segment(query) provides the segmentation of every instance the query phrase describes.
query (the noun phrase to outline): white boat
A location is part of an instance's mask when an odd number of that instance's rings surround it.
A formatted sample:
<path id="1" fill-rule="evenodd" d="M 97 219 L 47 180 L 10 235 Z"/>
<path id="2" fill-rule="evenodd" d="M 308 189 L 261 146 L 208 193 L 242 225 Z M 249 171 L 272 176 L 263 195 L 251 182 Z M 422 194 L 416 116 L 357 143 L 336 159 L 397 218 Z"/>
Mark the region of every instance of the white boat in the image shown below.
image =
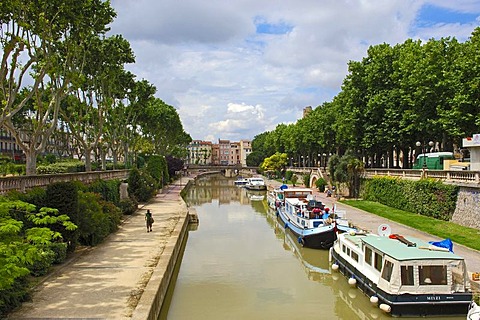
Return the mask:
<path id="1" fill-rule="evenodd" d="M 263 201 L 265 196 L 263 195 L 250 195 L 249 198 L 252 201 Z"/>
<path id="2" fill-rule="evenodd" d="M 254 177 L 246 179 L 248 180 L 246 184 L 245 183 L 245 188 L 249 190 L 267 190 L 266 185 L 263 178 L 259 177 Z"/>
<path id="3" fill-rule="evenodd" d="M 234 183 L 236 186 L 244 186 L 248 183 L 248 179 L 246 178 L 241 178 L 241 177 L 234 181 Z"/>
<path id="4" fill-rule="evenodd" d="M 383 311 L 395 316 L 410 316 L 414 317 L 427 316 L 466 315 L 472 296 L 464 259 L 445 248 L 438 247 L 416 238 L 395 235 L 383 236 L 367 233 L 341 233 L 330 251 L 330 257 L 333 262 L 332 269 L 338 270 L 348 278 L 349 284 L 356 286 L 368 296 L 373 304 L 377 305 Z"/>
<path id="5" fill-rule="evenodd" d="M 476 302 L 472 300 L 470 303 L 467 315 L 467 320 L 480 320 L 480 306 L 478 306 Z"/>

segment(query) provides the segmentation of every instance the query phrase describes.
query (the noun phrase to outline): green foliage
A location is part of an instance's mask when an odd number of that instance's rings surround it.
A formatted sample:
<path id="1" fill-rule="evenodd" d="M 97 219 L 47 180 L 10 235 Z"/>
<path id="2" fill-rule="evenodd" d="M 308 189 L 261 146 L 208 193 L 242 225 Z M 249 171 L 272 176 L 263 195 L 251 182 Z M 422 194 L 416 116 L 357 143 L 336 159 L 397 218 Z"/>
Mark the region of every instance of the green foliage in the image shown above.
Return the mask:
<path id="1" fill-rule="evenodd" d="M 281 171 L 287 164 L 287 154 L 283 153 L 276 152 L 275 154 L 269 157 L 265 158 L 261 165 L 261 169 L 267 171 Z"/>
<path id="2" fill-rule="evenodd" d="M 287 170 L 285 174 L 285 178 L 287 181 L 291 180 L 294 173 L 293 171 Z"/>
<path id="3" fill-rule="evenodd" d="M 122 217 L 122 213 L 121 209 L 112 203 L 107 201 L 102 200 L 98 202 L 102 205 L 102 211 L 108 218 L 108 229 L 109 233 L 112 233 L 118 230 L 118 226 L 120 225 Z"/>
<path id="4" fill-rule="evenodd" d="M 341 202 L 353 207 L 366 211 L 413 228 L 437 236 L 442 239 L 449 238 L 455 243 L 461 244 L 468 247 L 476 250 L 480 250 L 480 237 L 478 237 L 478 229 L 466 227 L 450 222 L 436 219 L 420 215 L 404 210 L 394 208 L 375 202 L 364 200 L 342 200 Z"/>
<path id="5" fill-rule="evenodd" d="M 63 263 L 66 259 L 67 255 L 67 244 L 62 242 L 52 242 L 48 247 L 55 255 L 53 263 L 55 264 L 59 264 Z"/>
<path id="6" fill-rule="evenodd" d="M 24 193 L 16 191 L 9 192 L 7 196 L 7 198 L 11 199 L 12 200 L 19 200 L 28 203 L 32 204 L 39 208 L 47 206 L 46 201 L 46 188 L 36 187 L 35 188 L 28 190 Z"/>
<path id="7" fill-rule="evenodd" d="M 14 163 L 8 162 L 0 165 L 0 175 L 4 176 L 11 175 L 15 176 L 24 175 L 26 170 L 24 164 L 16 164 Z"/>
<path id="8" fill-rule="evenodd" d="M 163 176 L 167 166 L 166 161 L 164 157 L 159 155 L 153 155 L 148 158 L 148 159 L 146 167 L 146 171 L 151 177 L 155 179 L 156 183 L 156 187 L 158 188 L 158 186 L 163 185 Z"/>
<path id="9" fill-rule="evenodd" d="M 375 201 L 391 207 L 400 209 L 445 221 L 450 220 L 455 210 L 458 191 L 457 186 L 443 184 L 442 182 L 431 179 L 422 179 L 418 181 L 403 180 L 399 178 L 387 177 L 376 177 L 365 181 L 362 193 L 365 200 Z"/>
<path id="10" fill-rule="evenodd" d="M 105 212 L 104 214 L 102 206 L 100 203 L 101 198 L 98 194 L 79 191 L 78 196 L 78 206 L 81 213 L 79 217 L 79 242 L 84 245 L 94 246 L 102 242 L 105 237 L 109 234 L 110 224 L 110 217 Z"/>
<path id="11" fill-rule="evenodd" d="M 310 179 L 311 175 L 309 174 L 304 174 L 302 177 L 304 186 L 308 188 L 310 187 Z"/>
<path id="12" fill-rule="evenodd" d="M 72 160 L 68 161 L 62 162 L 47 164 L 49 165 L 39 165 L 37 168 L 37 174 L 57 174 L 66 173 L 85 172 L 85 163 L 79 160 Z"/>
<path id="13" fill-rule="evenodd" d="M 119 191 L 121 180 L 97 180 L 90 184 L 87 188 L 88 191 L 100 194 L 105 201 L 109 201 L 117 205 L 120 201 L 120 195 Z"/>
<path id="14" fill-rule="evenodd" d="M 121 209 L 122 213 L 127 215 L 131 215 L 136 212 L 137 208 L 138 208 L 138 204 L 134 199 L 130 198 L 126 199 L 122 199 L 119 204 L 119 208 Z"/>
<path id="15" fill-rule="evenodd" d="M 58 209 L 59 214 L 68 216 L 73 224 L 79 226 L 80 217 L 79 219 L 78 192 L 78 184 L 71 182 L 60 182 L 51 184 L 47 187 L 46 194 L 46 203 L 52 208 Z M 79 229 L 73 230 L 61 230 L 64 240 L 68 245 L 68 250 L 72 252 L 75 248 L 78 240 Z"/>
<path id="16" fill-rule="evenodd" d="M 295 174 L 293 174 L 291 178 L 292 184 L 295 186 L 298 180 L 298 176 Z"/>
<path id="17" fill-rule="evenodd" d="M 320 192 L 324 192 L 325 190 L 325 188 L 327 184 L 326 180 L 324 178 L 320 178 L 315 181 L 315 185 Z"/>
<path id="18" fill-rule="evenodd" d="M 130 171 L 128 182 L 128 193 L 138 201 L 141 202 L 145 202 L 152 198 L 155 194 L 156 190 L 155 185 L 155 180 L 144 171 L 139 170 L 135 168 Z"/>
<path id="19" fill-rule="evenodd" d="M 30 296 L 29 292 L 29 283 L 26 276 L 22 276 L 15 279 L 10 287 L 6 288 L 0 287 L 0 317 L 4 317 L 10 311 L 21 305 L 22 302 L 27 300 Z"/>

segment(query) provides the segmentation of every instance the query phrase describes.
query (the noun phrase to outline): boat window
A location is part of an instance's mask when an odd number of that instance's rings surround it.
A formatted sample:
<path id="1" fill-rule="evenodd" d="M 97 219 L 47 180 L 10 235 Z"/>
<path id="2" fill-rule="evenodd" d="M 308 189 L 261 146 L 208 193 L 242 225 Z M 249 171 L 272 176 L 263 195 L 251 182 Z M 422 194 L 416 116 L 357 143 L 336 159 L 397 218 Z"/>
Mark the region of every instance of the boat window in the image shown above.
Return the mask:
<path id="1" fill-rule="evenodd" d="M 342 251 L 345 252 L 346 252 L 346 246 L 344 245 L 342 245 Z"/>
<path id="2" fill-rule="evenodd" d="M 419 275 L 420 285 L 443 285 L 447 284 L 447 266 L 437 266 L 434 265 L 430 266 L 419 266 Z"/>
<path id="3" fill-rule="evenodd" d="M 374 262 L 374 266 L 376 270 L 381 271 L 382 266 L 383 262 L 382 256 L 379 253 L 375 252 Z"/>
<path id="4" fill-rule="evenodd" d="M 351 251 L 351 255 L 352 259 L 356 261 L 357 262 L 359 261 L 359 257 L 357 253 L 353 251 Z"/>
<path id="5" fill-rule="evenodd" d="M 401 266 L 401 281 L 402 285 L 414 285 L 414 267 L 412 266 Z"/>
<path id="6" fill-rule="evenodd" d="M 390 282 L 391 277 L 393 272 L 393 263 L 387 260 L 385 260 L 384 268 L 383 269 L 382 274 L 382 278 L 389 282 Z"/>
<path id="7" fill-rule="evenodd" d="M 371 248 L 367 247 L 365 247 L 365 262 L 370 265 L 372 265 L 372 252 Z"/>

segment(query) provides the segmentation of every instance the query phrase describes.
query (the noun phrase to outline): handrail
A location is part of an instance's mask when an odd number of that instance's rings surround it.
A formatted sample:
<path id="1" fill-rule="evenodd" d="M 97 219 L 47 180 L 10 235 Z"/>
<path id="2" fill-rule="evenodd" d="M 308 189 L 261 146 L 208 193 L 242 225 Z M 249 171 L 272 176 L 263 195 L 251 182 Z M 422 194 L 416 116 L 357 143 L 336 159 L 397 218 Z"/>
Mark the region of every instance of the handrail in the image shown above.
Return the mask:
<path id="1" fill-rule="evenodd" d="M 112 180 L 114 179 L 123 180 L 127 178 L 130 170 L 109 170 L 105 171 L 97 171 L 73 173 L 57 174 L 34 175 L 24 176 L 18 176 L 0 177 L 0 194 L 4 194 L 10 191 L 17 191 L 24 192 L 33 188 L 38 187 L 44 188 L 53 183 L 71 181 L 80 181 L 86 183 L 90 183 L 99 180 Z"/>

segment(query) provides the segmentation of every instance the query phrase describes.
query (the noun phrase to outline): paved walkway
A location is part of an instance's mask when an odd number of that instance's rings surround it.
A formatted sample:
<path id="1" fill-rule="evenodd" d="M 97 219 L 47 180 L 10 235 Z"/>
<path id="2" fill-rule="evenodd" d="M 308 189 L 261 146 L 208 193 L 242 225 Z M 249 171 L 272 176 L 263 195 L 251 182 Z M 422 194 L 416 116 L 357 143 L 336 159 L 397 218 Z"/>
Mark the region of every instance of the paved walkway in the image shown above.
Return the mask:
<path id="1" fill-rule="evenodd" d="M 183 185 L 181 181 L 171 185 L 150 202 L 144 205 L 133 215 L 127 218 L 116 233 L 111 235 L 101 244 L 96 247 L 77 252 L 69 261 L 38 285 L 33 295 L 32 301 L 24 303 L 21 307 L 9 315 L 8 319 L 63 319 L 67 318 L 98 319 L 130 319 L 144 290 L 160 260 L 173 231 L 180 222 L 184 220 L 187 213 L 187 209 L 180 196 Z M 145 224 L 144 215 L 149 208 L 154 216 L 153 232 L 147 233 Z M 188 178 L 183 178 L 185 183 Z"/>

